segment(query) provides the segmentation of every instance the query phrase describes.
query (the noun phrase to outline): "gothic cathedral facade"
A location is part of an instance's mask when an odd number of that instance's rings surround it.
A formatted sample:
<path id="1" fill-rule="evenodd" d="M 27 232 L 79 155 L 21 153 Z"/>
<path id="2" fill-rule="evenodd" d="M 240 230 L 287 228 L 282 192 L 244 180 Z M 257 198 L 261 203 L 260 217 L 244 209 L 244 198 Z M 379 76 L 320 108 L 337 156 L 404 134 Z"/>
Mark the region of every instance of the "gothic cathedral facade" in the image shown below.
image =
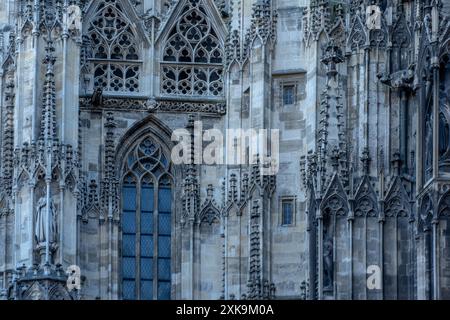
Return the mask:
<path id="1" fill-rule="evenodd" d="M 140 299 L 450 299 L 450 2 L 445 0 L 2 0 L 0 10 L 0 299 Z M 177 165 L 172 161 L 173 131 L 182 128 L 193 134 L 196 122 L 208 129 L 280 130 L 278 174 L 263 175 L 265 163 L 258 158 L 243 164 L 211 165 L 193 162 Z M 66 280 L 73 274 L 79 276 L 71 289 Z M 235 148 L 237 140 L 223 142 Z M 370 283 L 368 277 L 378 275 L 379 279 Z"/>

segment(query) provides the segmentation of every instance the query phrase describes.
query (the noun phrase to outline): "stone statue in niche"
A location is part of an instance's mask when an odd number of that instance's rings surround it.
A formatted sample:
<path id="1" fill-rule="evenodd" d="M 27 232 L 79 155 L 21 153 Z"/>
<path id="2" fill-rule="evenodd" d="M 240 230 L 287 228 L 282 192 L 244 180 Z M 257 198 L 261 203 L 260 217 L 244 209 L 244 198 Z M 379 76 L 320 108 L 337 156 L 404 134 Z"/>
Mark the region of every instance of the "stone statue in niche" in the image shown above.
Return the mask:
<path id="1" fill-rule="evenodd" d="M 76 5 L 72 5 L 67 8 L 67 27 L 70 32 L 78 33 L 81 34 L 82 23 L 81 20 L 82 13 L 80 7 Z"/>
<path id="2" fill-rule="evenodd" d="M 323 286 L 324 290 L 333 290 L 333 240 L 331 236 L 324 230 L 323 245 L 323 275 L 324 277 L 323 282 Z"/>
<path id="3" fill-rule="evenodd" d="M 15 83 L 14 67 L 9 65 L 7 73 L 6 78 L 5 84 L 7 88 L 9 88 L 14 87 Z"/>
<path id="4" fill-rule="evenodd" d="M 49 243 L 54 245 L 57 241 L 57 212 L 56 207 L 52 201 L 50 201 L 50 221 L 48 221 L 47 208 L 47 201 L 45 197 L 41 197 L 38 202 L 36 210 L 35 232 L 35 236 L 38 246 L 41 246 L 45 244 L 47 240 L 47 224 L 50 223 L 49 232 L 50 232 L 49 239 Z"/>

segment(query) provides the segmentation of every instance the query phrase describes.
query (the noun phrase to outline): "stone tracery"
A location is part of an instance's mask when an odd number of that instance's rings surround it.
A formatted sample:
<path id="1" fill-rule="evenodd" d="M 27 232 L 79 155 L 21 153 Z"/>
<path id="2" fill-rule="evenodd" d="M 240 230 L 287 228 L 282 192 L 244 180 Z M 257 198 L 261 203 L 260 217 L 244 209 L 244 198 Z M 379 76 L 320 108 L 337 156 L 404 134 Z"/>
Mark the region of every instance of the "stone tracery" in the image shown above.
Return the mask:
<path id="1" fill-rule="evenodd" d="M 162 57 L 161 70 L 162 75 L 161 84 L 161 92 L 165 95 L 220 97 L 224 95 L 223 72 L 224 53 L 218 36 L 200 1 L 188 1 L 183 8 L 182 14 L 172 28 L 168 36 L 164 48 Z"/>
<path id="2" fill-rule="evenodd" d="M 140 89 L 141 58 L 140 47 L 138 43 L 135 31 L 133 29 L 131 21 L 122 14 L 122 6 L 114 0 L 108 0 L 98 6 L 94 18 L 90 21 L 87 34 L 90 40 L 90 45 L 92 50 L 91 55 L 88 60 L 91 64 L 92 72 L 94 78 L 93 83 L 94 88 L 101 88 L 104 92 L 119 93 L 138 93 Z"/>
<path id="3" fill-rule="evenodd" d="M 73 0 L 86 9 L 88 2 L 98 5 L 86 29 L 84 57 L 87 62 L 81 73 L 94 76 L 91 90 L 99 86 L 107 96 L 96 106 L 86 96 L 90 90 L 81 92 L 80 146 L 75 133 L 73 148 L 61 137 L 62 127 L 72 124 L 61 122 L 60 81 L 61 60 L 60 36 L 72 43 L 73 35 L 61 35 L 63 8 L 41 8 L 45 29 L 55 26 L 55 54 L 57 58 L 54 75 L 48 74 L 48 93 L 45 98 L 44 136 L 54 139 L 54 146 L 42 140 L 27 142 L 15 150 L 17 137 L 23 134 L 13 124 L 31 121 L 27 110 L 21 117 L 22 106 L 27 103 L 20 88 L 26 62 L 20 58 L 33 35 L 33 6 L 24 6 L 24 22 L 11 36 L 8 49 L 0 52 L 7 57 L 3 85 L 2 171 L 0 224 L 11 231 L 15 219 L 37 205 L 42 194 L 38 193 L 27 203 L 31 188 L 45 188 L 46 157 L 53 158 L 47 179 L 52 178 L 50 197 L 55 199 L 59 218 L 76 211 L 81 225 L 81 242 L 100 244 L 101 258 L 94 262 L 83 258 L 91 247 L 71 247 L 69 255 L 77 251 L 84 267 L 98 270 L 102 297 L 115 298 L 137 292 L 117 285 L 120 280 L 115 264 L 121 254 L 114 250 L 122 221 L 120 185 L 149 187 L 167 168 L 154 141 L 143 140 L 132 146 L 129 160 L 122 173 L 137 173 L 142 180 L 128 174 L 122 182 L 115 174 L 115 156 L 117 141 L 129 124 L 151 112 L 170 124 L 176 117 L 181 124 L 186 114 L 208 115 L 220 124 L 229 105 L 210 97 L 222 98 L 226 86 L 242 85 L 248 99 L 246 112 L 254 119 L 255 84 L 270 87 L 276 77 L 269 72 L 277 68 L 279 51 L 274 39 L 285 40 L 284 27 L 302 28 L 304 49 L 314 51 L 315 43 L 341 52 L 311 59 L 330 61 L 325 88 L 317 87 L 321 101 L 317 116 L 319 141 L 310 136 L 301 171 L 305 188 L 293 191 L 300 197 L 308 193 L 306 201 L 299 200 L 298 224 L 307 211 L 310 242 L 304 253 L 310 257 L 308 298 L 319 298 L 322 288 L 329 294 L 356 292 L 343 298 L 383 298 L 366 292 L 366 286 L 359 283 L 366 263 L 384 263 L 386 291 L 399 293 L 394 298 L 437 297 L 435 293 L 423 293 L 414 286 L 421 285 L 440 266 L 433 266 L 430 258 L 435 249 L 431 236 L 435 232 L 442 248 L 447 240 L 443 236 L 448 218 L 448 177 L 440 174 L 447 172 L 449 131 L 448 98 L 448 23 L 442 18 L 437 49 L 429 43 L 434 37 L 432 10 L 439 10 L 439 0 L 423 7 L 421 2 L 401 1 L 394 1 L 392 21 L 383 20 L 381 30 L 367 30 L 363 8 L 369 1 L 342 2 L 339 7 L 326 1 L 311 1 L 310 7 L 299 10 L 304 16 L 302 26 L 291 25 L 283 11 L 281 28 L 276 28 L 276 7 L 271 0 L 256 1 L 247 25 L 238 19 L 231 24 L 225 54 L 208 6 L 214 3 L 208 0 L 163 1 L 162 16 L 156 10 L 147 13 L 145 33 L 159 33 L 164 22 L 177 21 L 168 27 L 167 41 L 153 53 L 161 57 L 154 74 L 149 75 L 136 33 L 133 10 L 124 5 L 143 5 L 139 1 L 108 0 L 104 3 Z M 272 298 L 272 285 L 286 295 L 287 287 L 276 270 L 285 264 L 267 268 L 267 261 L 276 256 L 277 250 L 269 251 L 268 230 L 277 233 L 278 227 L 272 219 L 278 209 L 273 197 L 289 189 L 282 175 L 279 183 L 262 179 L 256 170 L 226 173 L 222 203 L 215 203 L 208 171 L 205 175 L 201 166 L 191 166 L 187 172 L 180 197 L 183 202 L 180 243 L 197 248 L 214 243 L 223 246 L 213 261 L 221 261 L 221 277 L 222 297 Z M 267 67 L 268 79 L 261 80 L 243 65 L 261 48 L 268 49 L 256 65 Z M 416 155 L 396 155 L 402 118 L 408 119 L 408 151 Z M 178 283 L 171 288 L 174 297 L 208 294 L 193 288 L 209 286 L 193 276 L 189 289 L 179 290 Z M 230 14 L 240 16 L 243 1 L 217 1 L 218 9 L 230 8 Z M 144 76 L 158 78 L 155 97 L 147 97 Z M 41 285 L 36 283 L 21 298 L 43 298 Z M 229 83 L 224 81 L 223 56 L 233 66 Z M 74 191 L 76 201 L 61 202 L 65 190 Z M 12 243 L 0 247 L 0 259 L 10 254 Z M 423 260 L 428 263 L 425 276 L 414 265 Z M 439 146 L 438 173 L 434 167 L 434 146 Z M 182 256 L 185 265 L 196 266 L 198 255 L 191 259 Z M 237 277 L 231 268 L 240 269 L 241 287 L 232 283 Z M 407 101 L 410 115 L 401 115 L 401 101 Z M 0 280 L 10 284 L 12 273 L 6 270 Z M 333 174 L 339 176 L 342 186 L 333 185 Z M 409 278 L 401 286 L 393 281 L 402 277 Z M 378 82 L 377 73 L 384 68 L 386 75 Z M 302 277 L 306 263 L 294 271 Z M 239 100 L 241 92 L 237 89 L 231 104 Z M 19 275 L 21 279 L 33 278 L 33 272 Z M 170 186 L 170 179 L 162 179 L 161 187 Z M 392 251 L 391 243 L 398 243 L 398 253 Z M 67 297 L 51 289 L 55 298 Z M 320 211 L 325 215 L 320 233 Z M 419 99 L 422 88 L 426 95 L 424 102 Z M 280 125 L 281 115 L 270 120 Z M 105 137 L 94 137 L 97 132 L 107 132 Z M 269 46 L 251 47 L 255 41 Z M 240 239 L 238 253 L 233 238 Z M 24 202 L 20 213 L 14 205 Z M 437 64 L 435 52 L 442 52 Z M 269 111 L 271 103 L 261 103 Z M 203 259 L 212 260 L 207 251 Z M 299 288 L 295 278 L 293 292 Z M 370 138 L 369 145 L 364 146 L 365 138 Z M 268 220 L 275 224 L 267 230 Z M 318 81 L 326 74 L 318 72 Z M 432 117 L 437 105 L 438 117 Z M 183 274 L 182 267 L 173 274 Z M 198 227 L 202 231 L 187 232 Z M 324 272 L 317 270 L 320 262 Z M 439 126 L 438 135 L 432 128 Z M 340 287 L 350 282 L 352 287 Z"/>

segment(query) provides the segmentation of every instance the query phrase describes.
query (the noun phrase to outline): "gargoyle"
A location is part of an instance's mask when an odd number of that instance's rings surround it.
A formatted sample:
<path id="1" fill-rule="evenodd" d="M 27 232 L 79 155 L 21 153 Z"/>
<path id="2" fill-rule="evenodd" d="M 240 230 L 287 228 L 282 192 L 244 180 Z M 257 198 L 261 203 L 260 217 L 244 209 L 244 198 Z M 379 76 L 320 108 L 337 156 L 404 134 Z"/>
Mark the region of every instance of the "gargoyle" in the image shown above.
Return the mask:
<path id="1" fill-rule="evenodd" d="M 409 67 L 409 68 L 405 70 L 401 70 L 388 75 L 386 74 L 379 74 L 378 77 L 381 83 L 391 88 L 396 89 L 402 88 L 403 89 L 413 89 L 414 73 L 413 67 Z"/>

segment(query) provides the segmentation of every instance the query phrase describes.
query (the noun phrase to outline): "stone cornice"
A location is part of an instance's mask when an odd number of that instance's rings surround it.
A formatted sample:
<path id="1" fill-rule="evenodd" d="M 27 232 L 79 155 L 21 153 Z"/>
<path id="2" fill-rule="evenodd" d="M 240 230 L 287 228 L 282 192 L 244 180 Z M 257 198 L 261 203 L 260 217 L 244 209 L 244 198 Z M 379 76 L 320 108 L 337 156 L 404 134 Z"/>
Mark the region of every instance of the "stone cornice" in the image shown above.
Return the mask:
<path id="1" fill-rule="evenodd" d="M 226 114 L 226 104 L 223 102 L 201 102 L 185 101 L 163 100 L 159 100 L 136 98 L 108 98 L 104 97 L 101 106 L 94 106 L 90 97 L 80 97 L 80 109 L 84 111 L 89 111 L 93 112 L 106 110 L 111 111 L 137 111 L 153 113 L 159 112 L 174 113 L 201 113 L 210 115 L 221 116 Z"/>

